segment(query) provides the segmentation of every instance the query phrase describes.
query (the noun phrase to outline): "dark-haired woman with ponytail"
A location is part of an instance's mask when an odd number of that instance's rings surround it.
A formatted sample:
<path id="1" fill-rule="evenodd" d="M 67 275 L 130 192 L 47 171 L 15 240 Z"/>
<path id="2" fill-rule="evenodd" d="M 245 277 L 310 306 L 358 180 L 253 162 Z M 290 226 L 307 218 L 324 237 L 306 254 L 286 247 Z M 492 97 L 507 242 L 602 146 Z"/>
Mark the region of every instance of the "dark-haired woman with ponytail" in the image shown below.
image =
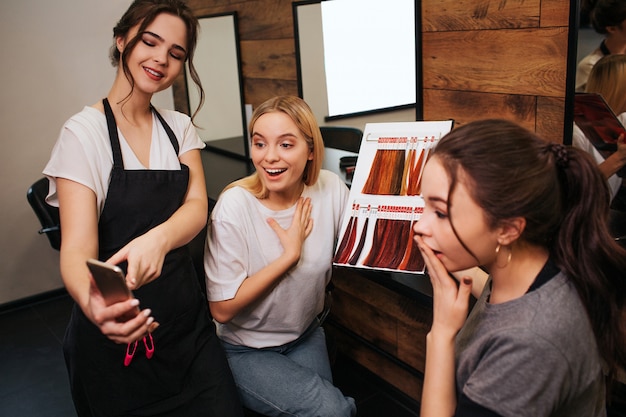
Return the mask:
<path id="1" fill-rule="evenodd" d="M 626 291 L 626 251 L 613 240 L 607 228 L 608 192 L 606 182 L 592 159 L 584 151 L 545 141 L 511 121 L 485 120 L 470 123 L 454 130 L 439 142 L 425 168 L 423 190 L 425 210 L 415 228 L 416 240 L 425 259 L 433 289 L 433 325 L 427 337 L 426 368 L 420 416 L 586 416 L 606 416 L 606 386 L 626 365 L 626 332 L 624 308 Z M 479 298 L 468 317 L 469 296 L 472 292 Z M 488 272 L 486 284 L 478 271 Z"/>

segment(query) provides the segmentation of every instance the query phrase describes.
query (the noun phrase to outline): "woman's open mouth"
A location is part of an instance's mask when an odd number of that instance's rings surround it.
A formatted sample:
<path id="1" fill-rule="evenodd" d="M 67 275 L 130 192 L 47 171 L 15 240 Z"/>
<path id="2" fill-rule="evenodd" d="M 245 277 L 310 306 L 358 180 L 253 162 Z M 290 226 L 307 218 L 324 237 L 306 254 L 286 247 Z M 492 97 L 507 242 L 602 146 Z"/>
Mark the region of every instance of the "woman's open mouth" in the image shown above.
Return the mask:
<path id="1" fill-rule="evenodd" d="M 152 78 L 156 80 L 163 78 L 164 75 L 160 72 L 159 72 L 147 67 L 144 67 L 144 71 Z"/>
<path id="2" fill-rule="evenodd" d="M 287 170 L 288 169 L 265 169 L 266 173 L 270 176 L 277 176 L 281 174 Z"/>

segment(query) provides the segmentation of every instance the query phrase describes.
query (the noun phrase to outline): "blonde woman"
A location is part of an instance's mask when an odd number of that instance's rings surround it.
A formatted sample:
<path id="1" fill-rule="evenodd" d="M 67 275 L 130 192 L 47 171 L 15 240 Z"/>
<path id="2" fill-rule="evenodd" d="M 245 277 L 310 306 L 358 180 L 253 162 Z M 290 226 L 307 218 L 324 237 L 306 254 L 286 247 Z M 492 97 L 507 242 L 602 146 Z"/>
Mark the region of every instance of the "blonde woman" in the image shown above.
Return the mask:
<path id="1" fill-rule="evenodd" d="M 266 101 L 255 110 L 250 123 L 251 141 L 251 158 L 256 169 L 255 173 L 226 187 L 212 212 L 205 254 L 205 266 L 210 310 L 218 325 L 218 334 L 222 341 L 244 405 L 267 416 L 354 416 L 356 411 L 354 400 L 345 396 L 333 384 L 323 329 L 319 325 L 317 317 L 323 310 L 325 290 L 331 276 L 333 252 L 348 196 L 348 188 L 336 174 L 321 169 L 324 147 L 319 128 L 309 106 L 299 97 L 281 96 Z"/>
<path id="2" fill-rule="evenodd" d="M 626 121 L 626 55 L 607 55 L 598 61 L 591 71 L 585 92 L 599 93 L 624 125 Z M 572 144 L 576 147 L 584 150 L 591 154 L 598 164 L 599 168 L 609 183 L 611 199 L 615 198 L 623 183 L 623 179 L 615 174 L 626 165 L 626 139 L 622 136 L 618 141 L 617 151 L 605 159 L 595 148 L 578 126 L 574 125 L 573 138 Z"/>

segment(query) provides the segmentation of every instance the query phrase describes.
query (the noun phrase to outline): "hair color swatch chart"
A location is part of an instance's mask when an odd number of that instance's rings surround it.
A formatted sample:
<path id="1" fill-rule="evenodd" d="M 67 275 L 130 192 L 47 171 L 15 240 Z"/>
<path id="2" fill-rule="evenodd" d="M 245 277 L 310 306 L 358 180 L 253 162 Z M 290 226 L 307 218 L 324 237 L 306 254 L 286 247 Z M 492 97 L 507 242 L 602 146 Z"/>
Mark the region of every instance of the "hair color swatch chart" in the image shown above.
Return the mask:
<path id="1" fill-rule="evenodd" d="M 424 166 L 430 152 L 441 138 L 452 129 L 453 121 L 441 121 L 382 123 L 369 123 L 365 127 L 350 192 L 349 207 L 346 208 L 333 263 L 337 265 L 423 274 L 425 265 L 413 238 L 413 225 L 419 218 L 425 205 L 421 196 L 421 183 Z"/>

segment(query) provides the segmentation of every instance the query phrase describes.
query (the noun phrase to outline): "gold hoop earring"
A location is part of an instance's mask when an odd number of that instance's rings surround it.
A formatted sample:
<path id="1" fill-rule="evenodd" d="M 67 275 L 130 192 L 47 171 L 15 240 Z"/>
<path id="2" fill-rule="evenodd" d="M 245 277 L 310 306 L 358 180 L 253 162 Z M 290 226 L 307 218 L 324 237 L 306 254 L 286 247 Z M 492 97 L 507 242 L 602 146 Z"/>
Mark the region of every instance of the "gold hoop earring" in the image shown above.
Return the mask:
<path id="1" fill-rule="evenodd" d="M 502 245 L 498 244 L 495 250 L 496 258 L 496 266 L 499 268 L 504 268 L 508 266 L 511 261 L 512 257 L 512 250 L 509 246 L 508 248 L 508 255 L 506 261 L 507 262 L 503 265 L 498 264 L 498 259 L 500 252 L 501 246 Z"/>

